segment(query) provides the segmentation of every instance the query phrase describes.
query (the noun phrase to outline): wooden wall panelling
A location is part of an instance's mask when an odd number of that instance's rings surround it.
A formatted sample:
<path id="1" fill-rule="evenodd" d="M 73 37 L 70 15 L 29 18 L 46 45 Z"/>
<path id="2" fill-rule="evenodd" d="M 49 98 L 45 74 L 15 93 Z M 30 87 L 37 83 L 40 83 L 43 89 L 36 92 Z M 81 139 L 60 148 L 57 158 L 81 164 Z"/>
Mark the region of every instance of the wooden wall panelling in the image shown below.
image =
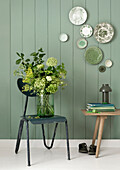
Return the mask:
<path id="1" fill-rule="evenodd" d="M 69 130 L 69 134 L 70 138 L 73 138 L 73 128 L 74 112 L 73 108 L 74 104 L 73 87 L 73 75 L 74 77 L 73 63 L 74 57 L 73 50 L 74 46 L 73 41 L 73 26 L 71 22 L 69 20 L 69 12 L 73 6 L 73 4 L 72 0 L 65 0 L 67 1 L 61 0 L 61 32 L 67 33 L 69 36 L 69 41 L 68 41 L 65 43 L 61 43 L 61 62 L 64 62 L 67 72 L 67 76 L 66 81 L 68 85 L 62 92 L 61 90 L 61 115 L 66 116 L 67 120 L 68 120 Z M 61 126 L 61 138 L 66 138 L 65 129 L 65 127 L 63 126 Z"/>
<path id="2" fill-rule="evenodd" d="M 0 1 L 0 19 L 1 23 L 0 32 L 0 54 L 1 58 L 0 67 L 1 71 L 0 72 L 0 81 L 1 79 L 0 88 L 1 99 L 0 102 L 0 138 L 9 139 L 10 137 L 10 100 L 10 1 L 8 0 L 4 1 Z"/>
<path id="3" fill-rule="evenodd" d="M 17 138 L 17 135 L 19 126 L 20 116 L 24 115 L 23 114 L 22 103 L 22 93 L 18 90 L 17 83 L 17 79 L 18 77 L 13 76 L 14 70 L 17 69 L 18 69 L 18 67 L 15 62 L 18 58 L 16 52 L 22 52 L 22 0 L 19 1 L 13 0 L 11 2 L 11 43 L 10 41 L 11 45 L 11 80 L 11 138 Z"/>
<path id="4" fill-rule="evenodd" d="M 47 57 L 53 57 L 57 58 L 58 62 L 59 65 L 61 61 L 60 50 L 60 43 L 59 39 L 60 31 L 60 0 L 52 0 L 50 1 L 48 0 L 48 53 Z M 60 89 L 54 96 L 54 100 L 55 112 L 56 115 L 60 115 Z M 52 138 L 54 127 L 53 123 L 52 125 L 51 123 L 49 126 L 49 138 Z M 60 124 L 57 129 L 56 138 L 60 138 Z"/>
<path id="5" fill-rule="evenodd" d="M 119 7 L 120 1 L 118 0 L 115 1 L 111 0 L 111 23 L 113 26 L 115 30 L 115 34 L 113 39 L 111 43 L 111 58 L 114 64 L 113 63 L 113 67 L 111 67 L 111 85 L 112 89 L 111 98 L 112 103 L 114 103 L 117 108 L 120 108 L 120 78 L 119 74 L 120 70 L 120 59 L 119 55 L 120 43 L 120 34 L 119 30 L 120 26 L 119 18 L 120 12 Z M 114 139 L 120 139 L 120 122 L 120 117 L 118 116 L 114 116 L 116 117 L 111 117 L 111 138 Z"/>
<path id="6" fill-rule="evenodd" d="M 74 25 L 73 35 L 74 35 L 73 45 L 74 47 L 74 60 L 73 64 L 74 68 L 74 75 L 73 79 L 74 87 L 74 120 L 73 118 L 74 124 L 74 138 L 78 139 L 85 138 L 85 117 L 81 111 L 80 109 L 84 108 L 85 106 L 85 64 L 84 55 L 85 49 L 79 49 L 77 46 L 77 40 L 81 38 L 80 33 L 80 27 L 82 26 L 78 26 Z M 74 0 L 73 2 L 73 6 L 79 6 L 85 8 L 85 0 Z"/>
<path id="7" fill-rule="evenodd" d="M 86 62 L 86 104 L 90 102 L 97 102 L 98 85 L 98 66 L 96 65 L 91 65 Z M 88 17 L 87 24 L 89 24 L 94 28 L 98 22 L 98 1 L 94 0 L 88 1 L 90 0 L 86 0 L 86 8 L 88 13 Z M 95 118 L 93 117 L 86 117 L 86 138 L 92 138 L 94 130 L 95 122 Z M 96 40 L 95 40 L 93 36 L 87 39 L 88 41 L 88 47 L 91 46 L 98 46 L 98 44 Z"/>
<path id="8" fill-rule="evenodd" d="M 35 35 L 35 28 L 34 15 L 35 5 L 34 0 L 25 0 L 27 1 L 23 1 L 23 52 L 27 58 L 31 55 L 29 54 L 33 52 L 36 50 L 35 43 L 36 40 Z M 35 114 L 36 110 L 35 102 L 35 98 L 34 97 L 32 98 L 33 97 L 29 98 L 28 105 L 27 114 Z M 35 138 L 36 134 L 36 130 L 35 125 L 30 124 L 30 138 Z M 25 100 L 25 95 L 24 98 Z M 25 101 L 24 99 L 24 101 L 23 104 Z"/>
<path id="9" fill-rule="evenodd" d="M 98 15 L 99 19 L 99 23 L 105 22 L 110 23 L 111 23 L 110 18 L 110 0 L 105 0 L 107 1 L 101 0 L 97 1 L 99 2 L 99 7 L 98 11 L 99 11 Z M 98 82 L 99 80 L 98 94 L 99 102 L 102 102 L 102 94 L 99 90 L 103 83 L 104 84 L 109 84 L 110 86 L 110 70 L 111 70 L 110 68 L 106 68 L 106 71 L 103 73 L 99 72 L 98 78 L 99 78 Z M 104 65 L 105 67 L 105 61 L 106 59 L 110 59 L 111 58 L 110 47 L 111 44 L 109 43 L 101 44 L 100 42 L 99 45 L 100 48 L 103 52 L 104 57 L 102 61 L 99 65 L 100 67 L 100 65 Z M 109 117 L 105 120 L 105 124 L 103 134 L 103 138 L 110 138 L 110 117 Z M 107 11 L 106 13 L 106 9 L 107 7 Z"/>
<path id="10" fill-rule="evenodd" d="M 48 37 L 48 9 L 47 11 L 48 7 L 48 0 L 36 0 L 36 11 L 35 15 L 36 31 L 36 50 L 40 49 L 38 48 L 43 48 L 43 49 L 46 54 L 46 56 L 44 57 L 45 61 L 47 59 L 47 53 L 48 47 L 47 43 Z M 37 125 L 36 128 L 36 138 L 42 138 L 42 136 L 41 125 Z M 47 139 L 48 137 L 48 127 L 49 126 L 45 125 L 45 133 Z M 37 100 L 36 101 L 37 103 Z"/>

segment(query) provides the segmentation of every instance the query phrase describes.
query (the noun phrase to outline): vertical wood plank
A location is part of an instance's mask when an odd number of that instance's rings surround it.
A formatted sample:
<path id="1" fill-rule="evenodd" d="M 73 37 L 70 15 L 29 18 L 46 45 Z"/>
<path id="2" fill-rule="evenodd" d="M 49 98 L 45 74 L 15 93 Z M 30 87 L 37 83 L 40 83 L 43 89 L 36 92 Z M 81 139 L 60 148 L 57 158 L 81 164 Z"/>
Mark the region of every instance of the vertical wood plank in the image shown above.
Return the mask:
<path id="1" fill-rule="evenodd" d="M 105 0 L 107 1 L 101 0 L 97 1 L 99 2 L 99 23 L 106 22 L 110 23 L 110 0 Z M 103 44 L 99 43 L 100 50 L 101 49 L 102 49 L 104 57 L 102 61 L 99 65 L 99 66 L 101 65 L 105 65 L 105 61 L 106 59 L 110 59 L 111 58 L 110 49 L 110 43 Z M 100 73 L 100 71 L 98 76 L 99 78 L 99 87 L 98 91 L 102 85 L 103 84 L 110 84 L 110 68 L 106 68 L 106 71 L 104 73 Z M 103 134 L 103 138 L 110 138 L 110 118 L 109 116 L 105 122 L 105 124 Z M 98 97 L 99 95 L 99 102 L 102 102 L 102 95 L 99 91 L 98 93 L 99 93 Z M 106 9 L 107 7 L 107 11 L 106 13 Z"/>
<path id="2" fill-rule="evenodd" d="M 61 60 L 60 51 L 60 43 L 59 39 L 60 29 L 60 0 L 52 0 L 50 1 L 48 0 L 48 57 L 53 57 L 57 58 L 58 62 L 59 65 L 60 63 L 60 58 Z M 60 91 L 59 91 L 54 95 L 54 99 L 55 113 L 56 115 L 60 115 Z M 54 127 L 54 125 L 49 125 L 49 138 L 51 138 L 53 133 Z M 57 130 L 56 137 L 56 138 L 60 138 L 60 127 L 59 125 Z"/>
<path id="3" fill-rule="evenodd" d="M 0 102 L 0 138 L 9 139 L 10 137 L 10 1 L 8 0 L 4 1 L 0 1 L 0 20 L 1 24 L 0 29 L 0 54 L 1 58 L 0 67 L 1 71 L 0 72 L 0 81 L 1 79 L 0 88 L 1 99 Z"/>
<path id="4" fill-rule="evenodd" d="M 68 18 L 69 16 L 69 12 L 71 9 L 73 5 L 72 2 L 72 0 L 65 0 L 67 1 L 61 0 L 61 32 L 67 33 L 69 36 L 69 41 L 68 41 L 65 43 L 61 43 L 61 62 L 64 62 L 67 72 L 67 76 L 66 81 L 68 85 L 62 92 L 61 90 L 61 115 L 66 116 L 66 117 L 68 121 L 69 130 L 69 134 L 70 138 L 73 138 L 73 127 L 74 119 L 73 121 L 74 115 L 73 104 L 74 100 L 73 91 L 73 61 L 74 57 L 73 52 L 73 45 L 74 47 L 73 40 L 73 26 L 71 22 L 70 22 Z M 65 138 L 65 129 L 64 124 L 61 128 L 61 138 Z"/>
<path id="5" fill-rule="evenodd" d="M 27 1 L 23 1 L 23 53 L 25 53 L 25 56 L 28 58 L 30 54 L 31 53 L 35 51 L 35 26 L 34 17 L 35 11 L 34 13 L 35 7 L 34 0 L 25 0 Z M 33 97 L 29 98 L 28 105 L 27 114 L 35 114 L 36 110 L 35 103 L 35 98 L 31 98 Z M 30 124 L 30 138 L 35 138 L 36 134 L 36 130 L 35 125 Z"/>
<path id="6" fill-rule="evenodd" d="M 11 66 L 11 138 L 16 138 L 19 126 L 20 116 L 24 115 L 23 114 L 22 103 L 22 93 L 18 90 L 17 85 L 17 77 L 14 77 L 13 74 L 14 70 L 18 68 L 18 66 L 16 66 L 15 62 L 18 58 L 18 55 L 17 57 L 16 52 L 21 52 L 22 50 L 22 0 L 19 1 L 13 0 L 11 2 L 11 64 L 10 62 Z"/>
<path id="7" fill-rule="evenodd" d="M 81 38 L 80 35 L 80 26 L 74 26 L 74 64 L 74 75 L 73 79 L 74 87 L 74 120 L 73 118 L 74 124 L 74 138 L 80 139 L 85 138 L 85 117 L 82 113 L 80 109 L 84 108 L 85 106 L 85 61 L 83 56 L 84 56 L 85 49 L 82 50 L 77 47 L 77 40 Z M 74 7 L 77 6 L 79 6 L 85 8 L 85 0 L 74 0 Z"/>
<path id="8" fill-rule="evenodd" d="M 120 70 L 120 59 L 119 55 L 120 43 L 120 30 L 119 32 L 120 25 L 119 18 L 120 12 L 119 8 L 120 4 L 120 1 L 118 0 L 116 0 L 114 3 L 114 0 L 111 0 L 111 23 L 114 27 L 115 31 L 115 34 L 113 39 L 111 43 L 111 59 L 113 60 L 114 64 L 112 68 L 111 69 L 111 83 L 112 91 L 111 95 L 112 103 L 114 103 L 116 107 L 120 108 L 120 78 L 119 74 Z M 111 138 L 118 139 L 120 138 L 120 131 L 119 133 L 120 125 L 120 117 L 114 116 L 112 117 L 111 118 Z"/>
<path id="9" fill-rule="evenodd" d="M 93 102 L 97 102 L 98 85 L 98 69 L 96 65 L 91 65 L 87 63 L 86 64 L 86 103 Z M 94 0 L 88 1 L 90 0 L 86 0 L 86 8 L 88 12 L 88 17 L 87 24 L 91 24 L 91 26 L 95 27 L 98 22 L 98 1 Z M 95 122 L 95 118 L 93 117 L 86 117 L 86 138 L 92 138 L 94 130 Z M 98 46 L 98 44 L 96 40 L 95 40 L 93 36 L 89 38 L 88 41 L 89 46 Z"/>
<path id="10" fill-rule="evenodd" d="M 36 50 L 40 48 L 44 48 L 43 49 L 45 52 L 47 56 L 47 50 L 48 50 L 47 46 L 48 34 L 48 22 L 47 24 L 48 18 L 48 10 L 47 12 L 48 7 L 48 3 L 47 2 L 49 1 L 45 0 L 36 0 Z M 38 125 L 36 127 L 36 138 L 42 138 L 42 134 L 41 127 L 42 126 Z M 46 124 L 45 126 L 45 130 L 46 138 L 48 138 L 48 128 Z M 48 57 L 44 57 L 45 59 Z"/>

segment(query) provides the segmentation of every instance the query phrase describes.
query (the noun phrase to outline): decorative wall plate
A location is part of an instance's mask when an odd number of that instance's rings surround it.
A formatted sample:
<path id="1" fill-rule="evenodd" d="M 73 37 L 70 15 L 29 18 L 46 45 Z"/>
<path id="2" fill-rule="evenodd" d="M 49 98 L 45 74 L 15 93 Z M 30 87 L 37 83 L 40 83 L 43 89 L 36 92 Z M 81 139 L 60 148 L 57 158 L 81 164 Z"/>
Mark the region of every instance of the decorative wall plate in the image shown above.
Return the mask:
<path id="1" fill-rule="evenodd" d="M 77 44 L 78 48 L 82 49 L 86 47 L 88 43 L 87 44 L 87 40 L 83 39 L 79 39 L 77 42 Z"/>
<path id="2" fill-rule="evenodd" d="M 87 17 L 87 13 L 85 9 L 81 7 L 75 7 L 71 9 L 69 13 L 69 18 L 72 24 L 76 25 L 80 25 L 84 23 L 86 21 Z"/>
<path id="3" fill-rule="evenodd" d="M 111 67 L 113 63 L 112 62 L 111 60 L 106 60 L 105 63 L 106 68 L 107 67 Z"/>
<path id="4" fill-rule="evenodd" d="M 103 57 L 103 53 L 102 53 L 101 49 L 97 48 L 99 47 L 94 46 L 92 47 L 90 47 L 86 50 L 85 55 L 85 59 L 88 63 L 93 64 L 93 65 L 98 64 L 102 61 Z"/>
<path id="5" fill-rule="evenodd" d="M 98 42 L 102 43 L 106 43 L 110 41 L 112 40 L 110 39 L 112 39 L 114 34 L 114 30 L 112 26 L 110 24 L 106 23 L 101 23 L 97 25 L 94 30 L 94 36 Z"/>
<path id="6" fill-rule="evenodd" d="M 91 26 L 89 25 L 83 25 L 80 29 L 80 35 L 83 37 L 87 38 L 91 36 L 93 32 L 93 30 Z"/>
<path id="7" fill-rule="evenodd" d="M 106 71 L 106 67 L 102 65 L 99 67 L 99 71 L 102 73 Z"/>
<path id="8" fill-rule="evenodd" d="M 60 41 L 65 42 L 68 40 L 68 35 L 64 33 L 61 33 L 59 37 Z"/>

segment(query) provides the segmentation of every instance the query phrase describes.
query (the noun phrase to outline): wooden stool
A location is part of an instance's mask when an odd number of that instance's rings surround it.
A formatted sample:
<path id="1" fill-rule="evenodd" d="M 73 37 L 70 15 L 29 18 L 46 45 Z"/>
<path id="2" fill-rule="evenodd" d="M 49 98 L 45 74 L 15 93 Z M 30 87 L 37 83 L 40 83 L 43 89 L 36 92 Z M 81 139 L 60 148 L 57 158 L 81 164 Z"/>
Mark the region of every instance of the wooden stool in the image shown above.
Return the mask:
<path id="1" fill-rule="evenodd" d="M 97 134 L 98 131 L 97 149 L 96 150 L 96 158 L 98 158 L 100 147 L 102 136 L 104 126 L 104 122 L 106 118 L 107 120 L 107 116 L 111 116 L 120 115 L 120 109 L 116 109 L 115 112 L 107 112 L 93 113 L 87 112 L 86 110 L 82 110 L 83 114 L 86 116 L 97 116 L 96 121 L 95 128 L 93 136 L 92 144 L 94 145 L 95 143 L 96 138 Z M 99 133 L 98 130 L 98 126 L 99 128 Z"/>

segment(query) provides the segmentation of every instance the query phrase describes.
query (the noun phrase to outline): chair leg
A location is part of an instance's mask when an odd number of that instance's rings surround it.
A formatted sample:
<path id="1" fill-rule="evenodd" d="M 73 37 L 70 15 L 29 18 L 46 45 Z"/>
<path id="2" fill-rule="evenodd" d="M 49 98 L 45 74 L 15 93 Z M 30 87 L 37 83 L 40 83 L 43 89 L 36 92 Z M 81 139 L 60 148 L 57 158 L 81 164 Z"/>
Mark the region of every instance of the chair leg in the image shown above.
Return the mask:
<path id="1" fill-rule="evenodd" d="M 15 152 L 17 154 L 19 149 L 21 138 L 23 129 L 24 121 L 25 120 L 21 120 L 20 123 L 18 133 L 16 145 Z"/>
<path id="2" fill-rule="evenodd" d="M 26 125 L 27 135 L 27 152 L 28 162 L 28 166 L 30 166 L 30 150 L 29 137 L 29 125 L 28 121 L 26 121 Z"/>
<path id="3" fill-rule="evenodd" d="M 53 136 L 52 141 L 50 146 L 47 146 L 45 138 L 44 125 L 43 123 L 42 125 L 42 129 L 43 137 L 44 145 L 47 149 L 51 149 L 53 146 L 55 137 L 58 124 L 59 123 L 56 123 Z"/>
<path id="4" fill-rule="evenodd" d="M 66 134 L 67 146 L 68 159 L 69 161 L 70 159 L 70 154 L 69 143 L 68 130 L 68 125 L 66 120 L 65 122 Z"/>

